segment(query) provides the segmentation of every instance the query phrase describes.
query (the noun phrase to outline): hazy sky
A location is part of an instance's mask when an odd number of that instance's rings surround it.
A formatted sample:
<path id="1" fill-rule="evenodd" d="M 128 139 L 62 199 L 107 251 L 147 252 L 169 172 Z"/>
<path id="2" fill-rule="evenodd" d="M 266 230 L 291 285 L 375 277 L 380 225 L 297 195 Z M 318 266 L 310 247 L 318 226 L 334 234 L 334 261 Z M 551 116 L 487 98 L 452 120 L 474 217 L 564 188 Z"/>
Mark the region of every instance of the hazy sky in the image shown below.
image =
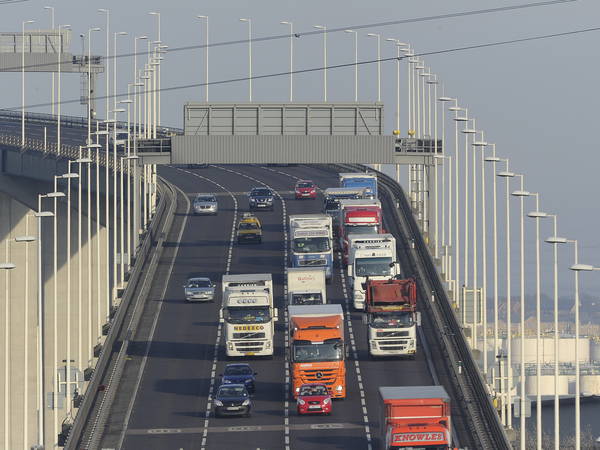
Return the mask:
<path id="1" fill-rule="evenodd" d="M 477 121 L 477 128 L 485 131 L 487 142 L 496 142 L 498 155 L 510 157 L 512 170 L 526 174 L 526 190 L 541 192 L 543 211 L 559 213 L 559 235 L 580 239 L 580 261 L 600 265 L 600 214 L 598 207 L 600 158 L 596 141 L 599 65 L 597 55 L 600 31 L 564 37 L 424 57 L 427 64 L 443 83 L 446 95 L 457 97 Z M 526 3 L 530 1 L 490 1 L 376 0 L 368 2 L 353 0 L 300 1 L 262 0 L 183 1 L 133 0 L 120 1 L 32 0 L 21 3 L 0 5 L 2 30 L 20 30 L 22 20 L 36 19 L 33 28 L 49 28 L 49 13 L 42 6 L 55 6 L 56 23 L 73 25 L 72 52 L 78 53 L 81 47 L 79 34 L 94 26 L 103 30 L 93 34 L 93 53 L 105 53 L 105 16 L 95 11 L 99 7 L 111 9 L 111 53 L 113 31 L 127 31 L 129 36 L 119 38 L 118 53 L 133 52 L 133 35 L 156 37 L 156 18 L 146 13 L 153 10 L 162 12 L 162 41 L 171 48 L 204 43 L 204 24 L 194 16 L 202 14 L 210 16 L 210 39 L 213 43 L 246 38 L 248 27 L 237 19 L 250 16 L 255 37 L 283 34 L 289 29 L 279 21 L 294 21 L 294 32 L 312 31 L 315 23 L 334 28 Z M 435 51 L 476 44 L 522 38 L 600 26 L 600 3 L 595 0 L 582 0 L 559 5 L 366 29 L 359 31 L 359 60 L 376 58 L 376 40 L 365 35 L 369 32 L 382 33 L 382 57 L 394 56 L 395 48 L 383 38 L 396 38 L 412 44 L 417 52 Z M 162 66 L 162 87 L 203 82 L 204 72 L 202 49 L 167 53 Z M 210 80 L 234 78 L 247 75 L 247 44 L 210 48 Z M 253 44 L 253 71 L 255 75 L 286 71 L 289 65 L 289 40 L 283 39 Z M 182 102 L 203 99 L 204 87 L 163 93 L 163 125 L 181 126 Z M 322 65 L 322 36 L 303 36 L 294 40 L 296 70 Z M 353 68 L 329 71 L 329 101 L 353 101 L 354 91 Z M 343 32 L 328 34 L 328 64 L 346 63 L 354 61 L 353 37 Z M 254 81 L 254 101 L 288 101 L 288 77 Z M 386 106 L 386 129 L 392 132 L 395 112 L 395 62 L 382 65 L 382 99 Z M 322 74 L 314 73 L 295 77 L 295 101 L 322 101 Z M 27 104 L 50 100 L 50 75 L 27 75 Z M 210 101 L 247 101 L 246 82 L 210 87 Z M 360 67 L 359 101 L 376 101 L 376 64 Z M 20 106 L 20 74 L 3 74 L 2 107 Z M 569 291 L 572 277 L 564 268 L 571 259 L 571 247 L 561 251 L 561 291 Z M 63 98 L 79 98 L 80 80 L 76 74 L 64 78 Z M 134 73 L 130 58 L 119 60 L 119 93 Z M 589 293 L 600 287 L 600 273 L 583 274 L 581 287 Z M 84 107 L 72 104 L 64 107 L 65 114 L 83 115 Z M 549 291 L 550 261 L 546 258 L 544 290 Z M 542 227 L 542 237 L 551 236 L 550 220 Z M 401 83 L 406 84 L 406 66 L 403 62 Z M 528 219 L 529 240 L 533 237 L 532 220 Z M 404 112 L 400 130 L 406 132 Z M 513 215 L 517 214 L 517 201 L 513 202 Z M 104 83 L 101 79 L 98 90 L 102 95 Z M 527 210 L 533 210 L 533 202 L 529 200 Z M 98 113 L 105 114 L 102 101 Z M 528 262 L 528 275 L 534 267 Z M 518 261 L 515 245 L 514 264 Z"/>

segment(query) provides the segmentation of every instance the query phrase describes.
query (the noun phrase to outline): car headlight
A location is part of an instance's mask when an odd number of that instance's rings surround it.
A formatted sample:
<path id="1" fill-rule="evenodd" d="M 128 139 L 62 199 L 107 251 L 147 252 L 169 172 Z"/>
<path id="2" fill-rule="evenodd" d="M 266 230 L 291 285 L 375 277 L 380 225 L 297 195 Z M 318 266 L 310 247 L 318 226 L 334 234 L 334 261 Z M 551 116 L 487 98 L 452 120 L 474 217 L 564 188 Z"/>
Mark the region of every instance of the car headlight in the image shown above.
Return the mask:
<path id="1" fill-rule="evenodd" d="M 343 388 L 343 386 L 341 385 L 337 385 L 339 386 L 335 386 L 337 387 L 335 388 L 337 392 L 342 392 Z"/>
<path id="2" fill-rule="evenodd" d="M 214 401 L 215 405 L 216 406 L 223 406 L 223 404 L 220 400 L 216 400 Z"/>
<path id="3" fill-rule="evenodd" d="M 296 387 L 295 390 L 296 393 L 298 393 L 300 389 L 299 387 Z"/>
<path id="4" fill-rule="evenodd" d="M 371 341 L 371 349 L 377 350 L 375 349 L 377 349 L 377 345 L 376 341 L 372 340 L 374 341 Z"/>
<path id="5" fill-rule="evenodd" d="M 253 382 L 253 380 L 251 379 L 246 379 L 244 382 L 244 383 L 249 384 Z"/>
<path id="6" fill-rule="evenodd" d="M 247 399 L 243 401 L 242 406 L 248 406 L 250 404 L 250 400 L 248 399 Z"/>
<path id="7" fill-rule="evenodd" d="M 266 347 L 267 349 L 271 348 L 271 343 L 270 341 L 266 341 L 265 345 L 265 349 Z"/>
<path id="8" fill-rule="evenodd" d="M 254 198 L 250 198 L 249 200 L 251 203 L 256 202 L 256 199 Z"/>
<path id="9" fill-rule="evenodd" d="M 228 342 L 227 346 L 229 350 L 234 350 L 234 346 L 232 342 Z"/>
<path id="10" fill-rule="evenodd" d="M 305 401 L 300 398 L 299 397 L 297 401 L 299 405 L 304 405 L 305 403 Z"/>
<path id="11" fill-rule="evenodd" d="M 325 405 L 329 404 L 331 400 L 329 399 L 331 398 L 325 398 L 323 402 L 324 406 Z"/>
<path id="12" fill-rule="evenodd" d="M 223 382 L 223 384 L 231 384 L 232 382 L 232 381 L 228 379 L 224 379 Z"/>

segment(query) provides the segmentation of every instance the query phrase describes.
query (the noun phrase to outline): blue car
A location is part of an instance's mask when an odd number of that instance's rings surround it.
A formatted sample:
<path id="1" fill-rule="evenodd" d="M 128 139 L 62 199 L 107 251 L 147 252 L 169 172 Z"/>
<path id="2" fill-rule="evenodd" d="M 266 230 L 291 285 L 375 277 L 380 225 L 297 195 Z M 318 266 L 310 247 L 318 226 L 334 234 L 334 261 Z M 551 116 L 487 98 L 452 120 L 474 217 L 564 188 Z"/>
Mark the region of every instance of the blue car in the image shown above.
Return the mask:
<path id="1" fill-rule="evenodd" d="M 220 375 L 222 378 L 221 383 L 222 385 L 231 384 L 240 384 L 244 385 L 249 393 L 255 393 L 255 382 L 257 373 L 254 372 L 249 364 L 243 363 L 236 363 L 234 364 L 228 364 L 225 368 L 224 373 Z"/>

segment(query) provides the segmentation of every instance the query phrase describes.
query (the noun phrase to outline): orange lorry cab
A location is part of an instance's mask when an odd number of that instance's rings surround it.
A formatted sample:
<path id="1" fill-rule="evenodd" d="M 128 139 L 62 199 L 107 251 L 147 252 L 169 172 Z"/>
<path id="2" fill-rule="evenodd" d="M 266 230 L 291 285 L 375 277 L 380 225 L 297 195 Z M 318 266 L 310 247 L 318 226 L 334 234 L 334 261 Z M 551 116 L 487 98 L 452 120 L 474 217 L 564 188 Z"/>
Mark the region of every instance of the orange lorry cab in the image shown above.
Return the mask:
<path id="1" fill-rule="evenodd" d="M 412 449 L 425 449 L 446 450 L 451 448 L 451 422 L 450 399 L 443 386 L 404 386 L 400 387 L 379 387 L 380 419 L 380 438 L 385 450 L 398 449 L 408 447 Z"/>
<path id="2" fill-rule="evenodd" d="M 288 309 L 289 317 L 290 347 L 289 352 L 292 369 L 292 391 L 295 399 L 301 385 L 308 383 L 321 383 L 326 385 L 332 397 L 337 398 L 342 398 L 346 397 L 345 374 L 345 368 L 346 350 L 344 340 L 344 322 L 343 311 L 340 305 L 326 304 L 322 305 L 290 305 Z"/>

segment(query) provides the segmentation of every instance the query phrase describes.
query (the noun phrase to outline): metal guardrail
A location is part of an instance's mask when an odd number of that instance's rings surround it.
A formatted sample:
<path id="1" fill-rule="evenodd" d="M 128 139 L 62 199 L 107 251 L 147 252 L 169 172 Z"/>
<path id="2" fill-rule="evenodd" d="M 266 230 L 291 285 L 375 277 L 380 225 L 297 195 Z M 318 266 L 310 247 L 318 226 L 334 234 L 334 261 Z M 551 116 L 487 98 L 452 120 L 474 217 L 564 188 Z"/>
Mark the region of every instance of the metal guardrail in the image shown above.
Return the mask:
<path id="1" fill-rule="evenodd" d="M 415 241 L 413 266 L 419 273 L 420 298 L 429 299 L 433 292 L 436 302 L 428 301 L 421 303 L 427 308 L 437 334 L 436 338 L 443 344 L 449 361 L 449 370 L 456 385 L 459 399 L 469 414 L 472 421 L 468 424 L 474 433 L 470 438 L 475 444 L 475 448 L 490 449 L 512 449 L 510 442 L 491 401 L 485 382 L 476 363 L 452 308 L 443 284 L 410 206 L 403 189 L 396 181 L 383 173 L 377 172 L 379 181 L 390 196 L 390 208 L 394 213 L 396 221 L 406 236 Z M 336 165 L 344 170 L 363 171 L 368 168 L 360 165 Z"/>

